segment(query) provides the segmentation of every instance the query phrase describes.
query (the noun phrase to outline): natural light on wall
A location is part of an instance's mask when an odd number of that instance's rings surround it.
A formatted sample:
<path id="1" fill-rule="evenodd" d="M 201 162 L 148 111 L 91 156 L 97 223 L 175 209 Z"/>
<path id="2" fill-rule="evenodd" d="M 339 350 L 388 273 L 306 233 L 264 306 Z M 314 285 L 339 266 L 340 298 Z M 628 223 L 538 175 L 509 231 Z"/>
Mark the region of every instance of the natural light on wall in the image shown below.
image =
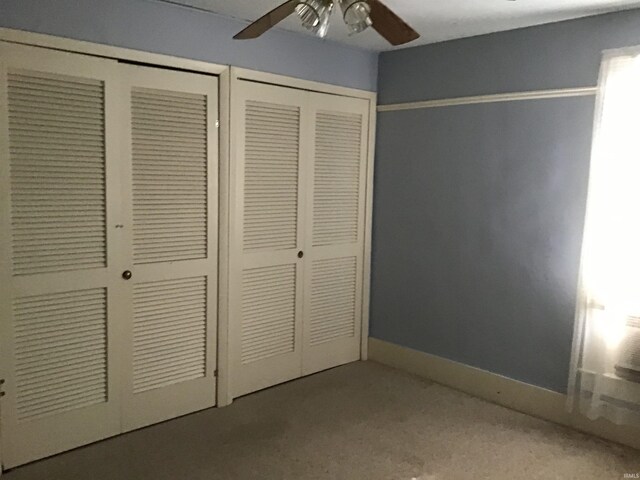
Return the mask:
<path id="1" fill-rule="evenodd" d="M 620 424 L 640 424 L 640 49 L 605 53 L 602 65 L 598 90 L 585 229 L 584 235 L 570 389 L 570 407 L 578 409 L 591 418 L 603 417 Z"/>

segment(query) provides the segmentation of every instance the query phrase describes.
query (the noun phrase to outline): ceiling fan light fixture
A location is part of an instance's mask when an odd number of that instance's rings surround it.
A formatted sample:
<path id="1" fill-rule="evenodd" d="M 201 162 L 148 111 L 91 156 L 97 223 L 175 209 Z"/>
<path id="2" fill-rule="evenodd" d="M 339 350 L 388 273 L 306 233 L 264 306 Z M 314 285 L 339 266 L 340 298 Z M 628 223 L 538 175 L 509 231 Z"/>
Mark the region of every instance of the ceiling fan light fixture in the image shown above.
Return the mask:
<path id="1" fill-rule="evenodd" d="M 238 32 L 233 38 L 241 40 L 257 38 L 294 13 L 300 17 L 303 26 L 321 38 L 326 36 L 329 26 L 330 16 L 335 3 L 339 3 L 342 10 L 343 18 L 351 34 L 359 33 L 371 26 L 393 46 L 402 45 L 417 39 L 421 35 L 385 5 L 382 0 L 287 0 Z"/>
<path id="2" fill-rule="evenodd" d="M 351 34 L 355 34 L 363 31 L 373 24 L 370 16 L 371 8 L 368 2 L 363 0 L 338 0 L 343 14 L 344 21 L 348 28 Z"/>
<path id="3" fill-rule="evenodd" d="M 320 38 L 324 38 L 328 32 L 330 17 L 333 7 L 333 0 L 303 0 L 296 6 L 295 11 L 301 20 L 304 27 L 311 31 Z"/>

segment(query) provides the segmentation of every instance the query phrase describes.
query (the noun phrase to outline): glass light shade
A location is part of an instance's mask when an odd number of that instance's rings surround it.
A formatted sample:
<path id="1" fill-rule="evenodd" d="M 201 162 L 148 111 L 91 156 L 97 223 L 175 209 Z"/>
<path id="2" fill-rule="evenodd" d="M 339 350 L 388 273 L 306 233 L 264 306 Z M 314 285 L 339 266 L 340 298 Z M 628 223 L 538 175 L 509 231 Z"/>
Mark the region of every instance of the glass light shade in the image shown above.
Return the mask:
<path id="1" fill-rule="evenodd" d="M 302 25 L 309 30 L 310 30 L 318 36 L 324 38 L 328 32 L 330 17 L 333 6 L 333 0 L 302 0 L 296 7 L 295 11 L 302 21 Z"/>
<path id="2" fill-rule="evenodd" d="M 344 22 L 345 22 L 349 30 L 352 34 L 359 33 L 372 25 L 370 14 L 371 9 L 369 4 L 365 1 L 361 0 L 339 0 L 340 6 L 343 13 Z"/>

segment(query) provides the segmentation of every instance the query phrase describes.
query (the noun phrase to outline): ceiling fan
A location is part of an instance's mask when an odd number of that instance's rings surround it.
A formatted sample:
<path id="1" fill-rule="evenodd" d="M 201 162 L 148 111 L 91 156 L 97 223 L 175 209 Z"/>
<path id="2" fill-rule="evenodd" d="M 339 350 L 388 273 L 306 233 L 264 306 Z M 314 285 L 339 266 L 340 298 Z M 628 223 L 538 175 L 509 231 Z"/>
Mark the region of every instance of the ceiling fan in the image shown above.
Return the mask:
<path id="1" fill-rule="evenodd" d="M 300 17 L 303 26 L 321 38 L 326 36 L 329 26 L 330 17 L 335 4 L 339 4 L 345 22 L 351 34 L 358 33 L 371 26 L 382 36 L 393 45 L 401 45 L 421 37 L 418 33 L 387 7 L 378 0 L 289 0 L 269 12 L 234 36 L 234 39 L 252 39 L 258 37 L 287 17 L 295 12 Z"/>

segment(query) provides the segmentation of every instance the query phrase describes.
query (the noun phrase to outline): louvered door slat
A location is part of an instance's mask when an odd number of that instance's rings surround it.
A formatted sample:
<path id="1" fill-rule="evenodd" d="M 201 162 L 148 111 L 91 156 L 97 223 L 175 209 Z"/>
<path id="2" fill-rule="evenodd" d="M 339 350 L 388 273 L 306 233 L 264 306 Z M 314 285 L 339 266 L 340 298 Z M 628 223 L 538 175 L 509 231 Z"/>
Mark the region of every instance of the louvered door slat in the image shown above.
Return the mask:
<path id="1" fill-rule="evenodd" d="M 14 343 L 16 363 L 16 395 L 18 420 L 23 421 L 32 420 L 41 416 L 57 414 L 107 400 L 106 366 L 106 289 L 95 289 L 78 292 L 70 292 L 17 298 L 14 302 L 15 339 Z M 91 362 L 87 363 L 87 357 L 91 358 Z M 74 346 L 83 347 L 78 350 Z"/>
<path id="2" fill-rule="evenodd" d="M 312 242 L 313 246 L 335 245 L 353 243 L 358 240 L 358 233 L 360 210 L 360 194 L 362 151 L 362 115 L 320 111 L 316 115 L 314 178 L 313 191 L 313 231 Z"/>
<path id="3" fill-rule="evenodd" d="M 36 72 L 12 71 L 7 76 L 11 177 L 13 246 L 13 274 L 20 275 L 103 267 L 106 261 L 105 215 L 106 211 L 105 194 L 104 87 L 103 81 Z M 92 161 L 74 162 L 69 160 L 79 157 Z M 80 218 L 86 223 L 81 225 Z"/>
<path id="4" fill-rule="evenodd" d="M 279 355 L 293 351 L 294 347 L 295 321 L 296 275 L 295 266 L 289 265 L 248 269 L 244 271 L 242 286 L 242 328 L 241 357 L 244 364 L 258 361 L 272 356 Z"/>
<path id="5" fill-rule="evenodd" d="M 297 239 L 298 177 L 299 133 L 300 112 L 298 107 L 287 107 L 269 103 L 250 100 L 246 102 L 245 139 L 244 205 L 244 250 L 296 248 Z M 278 168 L 279 175 L 272 174 L 274 166 Z M 280 220 L 273 219 L 280 214 Z M 268 212 L 271 216 L 264 216 Z"/>
<path id="6" fill-rule="evenodd" d="M 204 377 L 206 368 L 206 277 L 160 281 L 138 284 L 134 287 L 133 368 L 133 388 L 135 393 Z"/>
<path id="7" fill-rule="evenodd" d="M 136 264 L 153 263 L 176 260 L 207 258 L 207 175 L 208 155 L 206 95 L 200 95 L 136 87 L 132 91 L 132 162 L 133 176 L 134 260 Z M 155 217 L 162 228 L 155 230 L 150 236 L 146 221 Z M 188 230 L 183 230 L 185 214 L 197 217 Z M 185 175 L 185 171 L 194 173 Z"/>
<path id="8" fill-rule="evenodd" d="M 356 287 L 357 261 L 355 257 L 342 258 L 314 261 L 311 268 L 310 317 L 310 345 L 316 345 L 343 336 L 348 336 L 352 337 L 355 333 L 356 313 Z"/>

